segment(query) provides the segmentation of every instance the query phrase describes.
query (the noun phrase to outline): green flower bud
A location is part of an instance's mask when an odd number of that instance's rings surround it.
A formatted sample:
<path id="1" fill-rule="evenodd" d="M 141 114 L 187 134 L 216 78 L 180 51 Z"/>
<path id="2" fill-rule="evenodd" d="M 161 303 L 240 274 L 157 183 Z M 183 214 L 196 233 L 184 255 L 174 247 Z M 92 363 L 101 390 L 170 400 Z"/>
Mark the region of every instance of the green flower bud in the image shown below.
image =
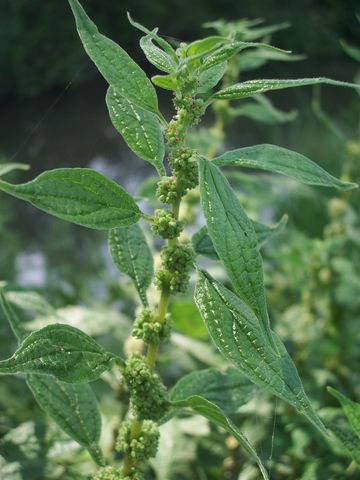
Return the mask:
<path id="1" fill-rule="evenodd" d="M 128 360 L 123 371 L 124 380 L 130 394 L 132 402 L 132 406 L 137 417 L 143 420 L 147 419 L 157 421 L 164 415 L 168 407 L 167 392 L 165 387 L 162 383 L 158 374 L 148 367 L 143 356 L 134 353 Z"/>
<path id="2" fill-rule="evenodd" d="M 163 203 L 172 204 L 177 201 L 179 197 L 179 193 L 176 179 L 173 177 L 163 177 L 158 183 L 156 193 L 157 198 Z"/>
<path id="3" fill-rule="evenodd" d="M 164 323 L 156 321 L 156 315 L 151 310 L 145 309 L 140 314 L 135 321 L 132 333 L 132 336 L 142 340 L 146 343 L 153 343 L 157 344 L 166 339 L 169 338 L 171 329 L 170 330 L 170 325 L 169 316 L 167 316 Z"/>
<path id="4" fill-rule="evenodd" d="M 119 468 L 114 467 L 110 466 L 106 466 L 99 469 L 93 478 L 93 480 L 136 480 L 128 476 L 124 477 L 121 474 L 121 469 Z"/>
<path id="5" fill-rule="evenodd" d="M 171 212 L 167 210 L 156 210 L 155 212 L 153 225 L 152 226 L 152 231 L 156 234 L 160 236 L 165 239 L 172 239 L 177 237 L 181 232 L 183 228 L 183 222 L 177 220 Z"/>
<path id="6" fill-rule="evenodd" d="M 152 421 L 144 421 L 141 430 L 140 434 L 136 439 L 132 438 L 131 429 L 131 422 L 125 422 L 121 427 L 116 445 L 116 450 L 123 453 L 131 456 L 136 461 L 144 461 L 150 458 L 155 457 L 157 452 L 159 439 L 159 430 L 156 423 Z"/>
<path id="7" fill-rule="evenodd" d="M 173 272 L 183 272 L 187 271 L 192 264 L 194 260 L 194 253 L 190 245 L 186 244 L 178 244 L 173 246 L 168 246 L 162 249 L 161 254 L 162 261 L 163 265 L 168 271 Z"/>

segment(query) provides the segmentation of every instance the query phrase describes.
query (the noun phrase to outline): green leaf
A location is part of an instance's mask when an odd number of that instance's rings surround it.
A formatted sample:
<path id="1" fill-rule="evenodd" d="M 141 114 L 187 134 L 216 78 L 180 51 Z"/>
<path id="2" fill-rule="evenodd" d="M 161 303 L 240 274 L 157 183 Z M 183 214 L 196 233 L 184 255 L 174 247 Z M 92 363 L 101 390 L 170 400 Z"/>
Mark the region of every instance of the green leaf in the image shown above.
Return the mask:
<path id="1" fill-rule="evenodd" d="M 6 174 L 15 170 L 29 170 L 30 166 L 26 164 L 18 163 L 0 163 L 0 176 L 4 176 Z"/>
<path id="2" fill-rule="evenodd" d="M 276 235 L 283 231 L 287 223 L 288 219 L 288 215 L 284 215 L 279 222 L 273 226 L 269 226 L 253 220 L 251 220 L 257 237 L 258 248 L 260 248 Z M 213 259 L 219 259 L 206 226 L 204 226 L 192 236 L 192 244 L 194 249 L 197 254 L 206 256 Z"/>
<path id="3" fill-rule="evenodd" d="M 262 330 L 270 343 L 275 347 L 270 328 L 265 295 L 263 279 L 262 259 L 257 247 L 258 243 L 257 238 L 252 222 L 247 216 L 238 199 L 227 180 L 218 168 L 212 163 L 200 157 L 199 164 L 199 178 L 202 209 L 207 223 L 208 231 L 218 256 L 222 261 L 236 292 L 244 302 L 248 304 L 259 318 Z"/>
<path id="4" fill-rule="evenodd" d="M 172 328 L 178 332 L 193 339 L 204 340 L 208 340 L 208 333 L 197 308 L 192 299 L 188 299 L 177 299 L 171 303 L 170 311 Z M 192 322 L 188 322 L 190 318 Z"/>
<path id="5" fill-rule="evenodd" d="M 229 43 L 227 38 L 223 36 L 211 36 L 195 41 L 189 44 L 186 49 L 186 53 L 187 57 L 197 56 L 205 54 L 217 47 L 221 46 L 225 43 Z"/>
<path id="6" fill-rule="evenodd" d="M 55 378 L 39 375 L 28 375 L 27 379 L 27 383 L 35 398 L 40 407 L 72 438 L 77 441 L 80 445 L 87 449 L 94 461 L 100 465 L 104 464 L 103 456 L 99 445 L 99 441 L 101 429 L 101 417 L 99 412 L 95 395 L 92 389 L 89 385 L 75 385 L 62 382 Z"/>
<path id="7" fill-rule="evenodd" d="M 28 373 L 52 375 L 60 380 L 72 383 L 85 383 L 95 380 L 106 370 L 110 368 L 116 357 L 102 348 L 97 342 L 77 328 L 61 324 L 54 324 L 37 331 L 33 332 L 24 339 L 19 348 L 10 359 L 0 361 L 0 374 Z"/>
<path id="8" fill-rule="evenodd" d="M 230 367 L 223 371 L 213 368 L 195 371 L 186 375 L 179 380 L 170 392 L 170 399 L 172 402 L 182 400 L 194 395 L 199 395 L 216 405 L 227 413 L 235 413 L 239 407 L 245 404 L 254 396 L 256 389 L 251 381 L 235 368 Z"/>
<path id="9" fill-rule="evenodd" d="M 163 164 L 163 160 L 165 152 L 165 146 L 163 136 L 158 118 L 152 113 L 137 106 L 118 93 L 114 88 L 109 87 L 106 97 L 106 101 L 112 123 L 116 129 L 122 136 L 132 151 L 155 166 L 160 176 L 166 174 Z"/>
<path id="10" fill-rule="evenodd" d="M 355 183 L 345 182 L 334 177 L 312 161 L 303 155 L 285 148 L 268 144 L 250 146 L 230 151 L 214 159 L 213 163 L 218 166 L 237 166 L 251 168 L 261 169 L 285 175 L 307 184 L 328 187 L 334 187 L 343 190 L 347 190 L 358 187 Z"/>
<path id="11" fill-rule="evenodd" d="M 44 172 L 33 180 L 27 183 L 14 185 L 0 180 L 0 190 L 20 199 L 28 201 L 38 208 L 61 219 L 83 226 L 96 229 L 107 229 L 134 224 L 139 220 L 142 214 L 132 197 L 116 183 L 94 170 L 83 168 L 62 168 Z"/>
<path id="12" fill-rule="evenodd" d="M 139 225 L 135 225 L 128 227 L 122 227 L 115 229 L 109 230 L 109 249 L 113 260 L 119 271 L 129 276 L 134 282 L 139 294 L 141 300 L 144 306 L 148 305 L 146 294 L 147 289 L 151 283 L 154 271 L 152 254 L 142 230 Z"/>
<path id="13" fill-rule="evenodd" d="M 176 71 L 178 63 L 174 60 L 172 56 L 162 50 L 153 43 L 153 39 L 151 35 L 146 35 L 140 39 L 140 46 L 149 62 L 153 64 L 158 69 L 167 73 L 172 73 Z"/>
<path id="14" fill-rule="evenodd" d="M 360 48 L 354 46 L 350 44 L 343 40 L 341 40 L 340 43 L 344 51 L 351 57 L 359 62 L 360 62 Z"/>
<path id="15" fill-rule="evenodd" d="M 157 115 L 159 114 L 157 98 L 155 90 L 144 72 L 130 57 L 120 46 L 100 33 L 95 25 L 85 12 L 78 0 L 68 0 L 75 18 L 77 29 L 85 50 L 109 84 L 114 87 L 117 91 L 127 99 L 136 105 Z"/>
<path id="16" fill-rule="evenodd" d="M 208 69 L 200 74 L 199 80 L 199 84 L 196 90 L 198 94 L 205 93 L 211 89 L 216 86 L 223 76 L 226 70 L 227 66 L 227 62 L 223 62 L 218 64 L 213 67 Z"/>
<path id="17" fill-rule="evenodd" d="M 20 340 L 24 339 L 28 334 L 21 321 L 4 294 L 4 290 L 0 286 L 0 306 L 3 311 L 6 318 L 15 336 Z"/>
<path id="18" fill-rule="evenodd" d="M 55 310 L 38 292 L 32 291 L 8 291 L 6 294 L 6 299 L 17 307 L 28 312 L 33 316 L 39 317 L 40 316 L 49 316 L 55 314 Z"/>
<path id="19" fill-rule="evenodd" d="M 159 87 L 165 89 L 165 90 L 176 91 L 178 86 L 176 76 L 172 74 L 173 75 L 156 75 L 152 77 L 151 78 L 152 82 Z"/>
<path id="20" fill-rule="evenodd" d="M 267 49 L 285 54 L 289 54 L 290 52 L 267 44 L 261 43 L 245 42 L 239 41 L 235 41 L 221 47 L 210 54 L 204 57 L 201 67 L 201 70 L 205 70 L 225 61 L 229 59 L 241 51 L 248 48 L 262 48 Z M 213 98 L 217 98 L 214 94 Z"/>
<path id="21" fill-rule="evenodd" d="M 359 438 L 360 440 L 360 403 L 355 402 L 351 400 L 341 393 L 335 389 L 331 387 L 327 387 L 328 392 L 339 401 L 348 420 L 352 428 Z"/>
<path id="22" fill-rule="evenodd" d="M 257 95 L 252 98 L 255 102 L 245 102 L 231 112 L 233 116 L 245 116 L 254 120 L 257 121 L 272 125 L 282 123 L 293 121 L 297 116 L 297 112 L 294 110 L 287 112 L 282 111 L 278 109 L 263 95 Z"/>
<path id="23" fill-rule="evenodd" d="M 176 54 L 176 53 L 171 45 L 161 37 L 157 35 L 157 28 L 152 31 L 142 25 L 134 20 L 132 18 L 129 13 L 130 12 L 127 12 L 127 16 L 130 23 L 133 26 L 144 33 L 149 36 L 155 41 L 156 41 L 161 48 L 166 52 L 167 52 L 170 57 L 177 63 L 178 63 L 178 58 Z"/>
<path id="24" fill-rule="evenodd" d="M 236 100 L 249 97 L 257 94 L 275 90 L 279 90 L 289 88 L 299 87 L 317 84 L 327 84 L 337 86 L 356 88 L 360 88 L 358 85 L 347 82 L 339 81 L 334 80 L 322 77 L 316 78 L 292 79 L 266 79 L 252 80 L 236 84 L 216 92 L 212 97 L 212 99 L 232 100 Z"/>
<path id="25" fill-rule="evenodd" d="M 332 423 L 328 425 L 329 430 L 334 434 L 336 439 L 344 448 L 346 452 L 356 463 L 360 468 L 360 440 L 358 436 L 349 428 L 337 425 Z"/>
<path id="26" fill-rule="evenodd" d="M 185 400 L 180 400 L 172 403 L 173 407 L 184 408 L 191 408 L 194 412 L 203 416 L 212 422 L 225 429 L 229 433 L 234 436 L 242 447 L 257 463 L 264 479 L 269 480 L 267 472 L 261 460 L 257 454 L 255 449 L 241 432 L 224 413 L 218 406 L 202 397 L 194 394 Z"/>
<path id="27" fill-rule="evenodd" d="M 227 359 L 240 369 L 251 381 L 287 402 L 308 419 L 321 433 L 325 433 L 326 429 L 312 407 L 304 391 L 299 377 L 296 368 L 283 345 L 276 335 L 272 332 L 278 353 L 271 347 L 260 326 L 258 319 L 250 308 L 238 297 L 204 272 L 199 272 L 199 278 L 195 291 L 195 300 L 204 321 L 215 344 Z"/>

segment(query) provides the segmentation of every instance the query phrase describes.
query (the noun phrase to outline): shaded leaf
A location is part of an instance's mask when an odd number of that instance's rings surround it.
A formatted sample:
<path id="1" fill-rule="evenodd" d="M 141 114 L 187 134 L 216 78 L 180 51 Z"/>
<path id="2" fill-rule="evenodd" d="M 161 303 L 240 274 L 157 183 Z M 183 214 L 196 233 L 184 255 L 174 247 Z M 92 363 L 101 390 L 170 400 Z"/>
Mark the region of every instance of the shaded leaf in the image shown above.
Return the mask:
<path id="1" fill-rule="evenodd" d="M 147 289 L 151 283 L 154 271 L 152 254 L 142 230 L 138 224 L 128 227 L 122 227 L 115 229 L 109 230 L 109 249 L 112 258 L 119 271 L 129 276 L 134 282 L 139 294 L 141 300 L 144 306 L 148 305 L 146 294 Z"/>
<path id="2" fill-rule="evenodd" d="M 102 348 L 95 340 L 76 328 L 60 324 L 54 324 L 32 333 L 25 338 L 18 349 L 11 358 L 0 362 L 0 374 L 26 373 L 43 374 L 56 376 L 60 380 L 72 383 L 85 383 L 95 380 L 106 370 L 110 368 L 116 357 Z"/>
<path id="3" fill-rule="evenodd" d="M 360 48 L 354 46 L 343 40 L 341 40 L 340 43 L 344 51 L 351 57 L 359 62 L 360 62 Z"/>
<path id="4" fill-rule="evenodd" d="M 204 321 L 215 344 L 225 357 L 239 368 L 251 381 L 287 402 L 303 415 L 322 433 L 326 432 L 325 428 L 313 408 L 303 389 L 302 384 L 295 367 L 285 348 L 277 336 L 272 332 L 278 353 L 272 349 L 261 328 L 258 320 L 251 309 L 238 297 L 204 272 L 199 272 L 199 279 L 196 286 L 195 295 L 195 300 Z"/>
<path id="5" fill-rule="evenodd" d="M 30 166 L 26 164 L 18 163 L 0 163 L 0 176 L 2 176 L 6 174 L 15 170 L 29 170 Z"/>
<path id="6" fill-rule="evenodd" d="M 227 62 L 223 62 L 218 64 L 213 67 L 206 70 L 200 75 L 199 79 L 199 83 L 196 90 L 198 94 L 205 93 L 211 89 L 216 86 L 223 76 L 227 68 Z"/>
<path id="7" fill-rule="evenodd" d="M 20 340 L 24 339 L 28 334 L 22 323 L 20 319 L 5 296 L 3 288 L 0 288 L 0 306 L 15 336 Z"/>
<path id="8" fill-rule="evenodd" d="M 116 129 L 122 136 L 130 148 L 139 156 L 154 165 L 160 175 L 165 175 L 165 170 L 163 164 L 163 160 L 165 152 L 164 140 L 159 121 L 157 117 L 152 113 L 137 106 L 118 93 L 114 88 L 109 87 L 106 97 L 106 101 L 112 123 Z"/>
<path id="9" fill-rule="evenodd" d="M 37 402 L 44 411 L 71 437 L 88 450 L 94 461 L 100 465 L 105 464 L 99 444 L 101 428 L 101 417 L 99 412 L 95 395 L 93 391 L 89 385 L 75 385 L 62 382 L 55 378 L 49 376 L 37 375 L 27 375 L 27 383 Z"/>
<path id="10" fill-rule="evenodd" d="M 28 201 L 38 208 L 61 219 L 83 226 L 96 229 L 107 229 L 136 223 L 141 218 L 141 212 L 132 197 L 116 183 L 96 171 L 85 168 L 62 168 L 44 172 L 30 182 L 14 185 L 0 180 L 0 190 L 20 199 Z"/>
<path id="11" fill-rule="evenodd" d="M 255 102 L 247 102 L 242 104 L 231 112 L 233 116 L 245 116 L 254 120 L 257 121 L 272 125 L 282 123 L 293 121 L 297 116 L 297 112 L 294 110 L 287 112 L 279 110 L 263 95 L 257 95 L 252 98 Z"/>
<path id="12" fill-rule="evenodd" d="M 322 77 L 316 78 L 292 79 L 267 79 L 251 80 L 233 85 L 219 91 L 212 96 L 213 99 L 235 100 L 244 98 L 270 91 L 318 84 L 326 84 L 345 87 L 356 88 L 360 88 L 358 85 L 347 82 L 334 80 Z"/>
<path id="13" fill-rule="evenodd" d="M 172 91 L 176 91 L 178 86 L 177 83 L 176 76 L 174 75 L 156 75 L 152 77 L 151 78 L 152 82 L 159 87 L 168 90 Z"/>
<path id="14" fill-rule="evenodd" d="M 207 418 L 212 422 L 225 429 L 229 433 L 235 437 L 241 446 L 257 463 L 264 479 L 269 480 L 267 472 L 255 449 L 241 432 L 224 413 L 218 406 L 202 397 L 198 395 L 194 395 L 184 400 L 180 400 L 172 403 L 173 407 L 184 408 L 190 408 L 195 412 Z"/>
<path id="15" fill-rule="evenodd" d="M 347 453 L 356 463 L 360 468 L 360 440 L 358 436 L 349 428 L 337 425 L 332 423 L 328 425 L 329 430 L 335 435 L 336 439 L 344 448 Z"/>
<path id="16" fill-rule="evenodd" d="M 351 400 L 341 393 L 335 389 L 331 387 L 327 387 L 328 392 L 339 401 L 348 420 L 352 428 L 359 438 L 360 440 L 360 403 L 355 402 Z M 360 450 L 359 453 L 360 456 Z"/>
<path id="17" fill-rule="evenodd" d="M 109 84 L 114 87 L 117 91 L 127 99 L 138 106 L 153 113 L 158 114 L 158 104 L 155 90 L 144 72 L 130 57 L 120 46 L 100 33 L 95 24 L 87 15 L 78 0 L 68 0 L 75 18 L 77 29 L 85 50 Z"/>
<path id="18" fill-rule="evenodd" d="M 167 73 L 172 73 L 176 71 L 177 66 L 177 62 L 167 53 L 155 45 L 154 45 L 152 35 L 146 35 L 140 39 L 140 46 L 149 62 L 153 64 L 158 69 Z"/>
<path id="19" fill-rule="evenodd" d="M 245 147 L 227 152 L 213 160 L 213 163 L 218 166 L 239 166 L 249 168 L 261 169 L 285 175 L 307 184 L 329 187 L 334 187 L 343 190 L 348 190 L 356 187 L 356 183 L 345 182 L 338 179 L 327 172 L 311 160 L 301 154 L 275 145 L 263 144 L 249 147 Z"/>

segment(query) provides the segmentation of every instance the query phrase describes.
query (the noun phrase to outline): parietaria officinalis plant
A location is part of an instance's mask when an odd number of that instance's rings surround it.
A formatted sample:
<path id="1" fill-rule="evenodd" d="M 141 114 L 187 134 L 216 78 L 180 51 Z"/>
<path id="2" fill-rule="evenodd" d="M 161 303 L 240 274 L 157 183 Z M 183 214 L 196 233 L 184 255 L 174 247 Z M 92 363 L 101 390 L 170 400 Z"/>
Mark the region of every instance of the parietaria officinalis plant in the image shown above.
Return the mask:
<path id="1" fill-rule="evenodd" d="M 0 362 L 0 374 L 23 374 L 38 403 L 59 425 L 62 429 L 87 450 L 100 468 L 93 480 L 142 480 L 148 460 L 156 455 L 159 438 L 158 425 L 185 409 L 203 416 L 235 437 L 245 452 L 257 463 L 263 478 L 269 479 L 267 470 L 252 445 L 222 408 L 199 391 L 197 382 L 183 379 L 169 392 L 155 369 L 159 345 L 170 337 L 171 323 L 168 308 L 171 296 L 188 290 L 191 269 L 195 269 L 197 277 L 194 299 L 214 343 L 233 368 L 232 375 L 244 375 L 252 382 L 286 402 L 307 419 L 320 434 L 327 438 L 329 433 L 306 395 L 296 368 L 285 347 L 270 325 L 264 286 L 260 244 L 273 234 L 272 230 L 250 220 L 222 171 L 222 167 L 244 167 L 278 173 L 307 184 L 346 190 L 356 188 L 356 184 L 338 179 L 301 154 L 279 146 L 266 144 L 239 148 L 214 157 L 214 151 L 206 159 L 187 143 L 188 133 L 197 125 L 208 108 L 216 103 L 255 98 L 264 104 L 259 95 L 276 90 L 319 84 L 357 88 L 355 84 L 323 78 L 285 79 L 262 79 L 232 83 L 228 65 L 242 50 L 259 49 L 278 58 L 287 58 L 291 53 L 268 44 L 241 40 L 225 31 L 175 48 L 158 34 L 158 29 L 149 30 L 128 17 L 131 24 L 142 33 L 140 45 L 148 61 L 162 72 L 149 80 L 143 71 L 119 45 L 102 35 L 77 0 L 69 0 L 80 38 L 87 53 L 109 85 L 106 101 L 112 123 L 133 152 L 153 165 L 159 176 L 156 194 L 163 206 L 149 215 L 141 211 L 134 198 L 115 182 L 89 168 L 62 168 L 46 171 L 30 182 L 16 185 L 0 180 L 0 190 L 26 202 L 54 216 L 81 226 L 108 232 L 110 253 L 117 267 L 134 280 L 143 309 L 135 321 L 132 335 L 146 344 L 146 354 L 135 353 L 125 359 L 107 351 L 92 338 L 77 328 L 64 324 L 53 324 L 29 333 L 18 317 L 2 286 L 0 299 L 2 308 L 20 345 L 12 357 Z M 130 398 L 130 416 L 121 426 L 115 448 L 121 455 L 121 464 L 109 461 L 99 447 L 101 424 L 95 397 L 89 384 L 106 371 L 119 368 Z M 183 239 L 184 220 L 179 215 L 182 199 L 191 189 L 200 189 L 201 207 L 206 223 L 192 243 Z M 232 286 L 230 290 L 197 265 L 197 245 L 205 241 L 213 256 L 221 261 Z M 154 275 L 153 257 L 139 220 L 149 223 L 153 235 L 162 238 L 161 265 Z M 160 111 L 154 86 L 173 91 L 174 117 L 168 122 Z M 160 295 L 155 305 L 148 300 L 147 289 L 154 282 Z M 21 166 L 14 164 L 0 170 L 1 175 Z M 228 78 L 222 88 L 215 89 L 225 74 Z M 169 166 L 164 166 L 165 154 Z"/>

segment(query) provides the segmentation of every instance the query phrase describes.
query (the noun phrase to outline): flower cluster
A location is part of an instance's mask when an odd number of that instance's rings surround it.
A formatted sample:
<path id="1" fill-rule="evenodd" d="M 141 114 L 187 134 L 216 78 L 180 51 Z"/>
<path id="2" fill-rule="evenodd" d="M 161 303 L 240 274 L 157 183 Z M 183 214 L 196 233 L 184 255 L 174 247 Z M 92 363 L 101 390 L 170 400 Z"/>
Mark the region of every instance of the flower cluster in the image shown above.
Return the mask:
<path id="1" fill-rule="evenodd" d="M 177 237 L 181 232 L 183 228 L 183 222 L 179 221 L 175 217 L 170 211 L 159 209 L 155 211 L 153 223 L 152 228 L 153 233 L 158 235 L 165 239 L 172 239 Z"/>
<path id="2" fill-rule="evenodd" d="M 170 317 L 171 316 L 167 315 L 164 322 L 157 321 L 156 316 L 153 311 L 148 309 L 144 309 L 140 314 L 135 321 L 132 333 L 132 336 L 142 340 L 149 345 L 150 343 L 157 344 L 169 338 L 171 329 L 170 328 Z"/>
<path id="3" fill-rule="evenodd" d="M 162 383 L 158 374 L 153 371 L 146 365 L 144 357 L 138 354 L 133 354 L 128 360 L 123 371 L 124 380 L 130 394 L 134 411 L 138 419 L 158 421 L 164 414 L 168 407 L 167 394 L 165 386 Z"/>
<path id="4" fill-rule="evenodd" d="M 198 161 L 197 156 L 194 150 L 185 148 L 179 155 L 173 157 L 171 160 L 171 164 L 173 169 L 174 174 L 178 177 L 178 181 L 179 189 L 183 196 L 186 192 L 186 191 L 196 187 L 198 183 Z"/>
<path id="5" fill-rule="evenodd" d="M 159 430 L 155 422 L 147 420 L 143 422 L 140 435 L 136 438 L 132 438 L 131 429 L 131 422 L 124 422 L 120 430 L 116 445 L 116 450 L 130 456 L 136 461 L 143 461 L 156 456 L 159 439 Z"/>
<path id="6" fill-rule="evenodd" d="M 175 245 L 164 247 L 161 254 L 163 268 L 157 272 L 155 282 L 158 288 L 161 289 L 168 288 L 171 293 L 181 293 L 185 292 L 188 286 L 190 276 L 189 275 L 188 271 L 194 260 L 194 253 L 191 247 L 185 244 L 179 244 Z"/>
<path id="7" fill-rule="evenodd" d="M 121 471 L 119 468 L 110 466 L 106 466 L 99 469 L 93 478 L 93 480 L 141 480 L 134 476 L 129 477 L 127 476 L 125 477 L 121 475 Z"/>

